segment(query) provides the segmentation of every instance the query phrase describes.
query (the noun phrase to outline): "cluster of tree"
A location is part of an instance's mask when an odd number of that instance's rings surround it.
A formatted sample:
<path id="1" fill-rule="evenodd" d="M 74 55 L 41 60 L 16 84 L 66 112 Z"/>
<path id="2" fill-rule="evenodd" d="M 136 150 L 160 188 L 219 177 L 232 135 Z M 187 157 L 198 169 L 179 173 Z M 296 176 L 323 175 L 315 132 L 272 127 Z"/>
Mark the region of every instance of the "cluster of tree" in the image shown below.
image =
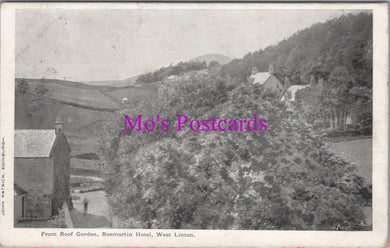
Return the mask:
<path id="1" fill-rule="evenodd" d="M 16 81 L 17 86 L 16 87 L 15 91 L 16 95 L 24 95 L 28 93 L 30 91 L 29 86 L 29 85 L 25 79 L 21 79 L 20 81 Z"/>
<path id="2" fill-rule="evenodd" d="M 203 70 L 208 68 L 207 63 L 206 61 L 201 62 L 197 61 L 191 61 L 187 62 L 181 62 L 176 65 L 171 65 L 167 67 L 163 67 L 156 71 L 140 75 L 137 79 L 137 82 L 149 83 L 163 80 L 163 79 L 172 75 L 180 75 L 187 72 L 192 71 L 196 71 Z"/>
<path id="3" fill-rule="evenodd" d="M 100 153 L 106 165 L 105 180 L 109 199 L 115 213 L 121 221 L 121 226 L 126 228 L 207 229 L 299 229 L 332 230 L 338 225 L 345 230 L 361 230 L 365 228 L 365 217 L 362 211 L 364 180 L 357 175 L 356 167 L 335 156 L 327 150 L 322 142 L 301 122 L 292 123 L 287 120 L 288 115 L 284 105 L 277 100 L 267 99 L 256 85 L 232 87 L 223 77 L 203 76 L 184 81 L 177 88 L 171 99 L 147 101 L 134 108 L 115 113 L 110 117 L 102 131 L 102 138 L 100 144 Z M 210 119 L 214 117 L 218 119 L 249 119 L 255 112 L 262 119 L 267 119 L 267 132 L 193 132 L 188 128 L 180 132 L 173 128 L 166 132 L 123 132 L 123 113 L 134 119 L 140 114 L 148 118 L 154 118 L 156 114 L 174 124 L 178 114 L 183 114 L 191 118 Z"/>
<path id="4" fill-rule="evenodd" d="M 48 93 L 49 90 L 42 84 L 38 84 L 34 89 L 33 91 L 31 90 L 29 85 L 27 81 L 24 79 L 19 79 L 21 80 L 16 80 L 16 84 L 17 84 L 15 92 L 16 92 L 16 95 L 24 95 L 30 93 L 35 94 L 39 96 L 43 96 Z M 43 82 L 43 79 L 42 80 Z"/>
<path id="5" fill-rule="evenodd" d="M 315 127 L 323 128 L 358 130 L 366 130 L 364 134 L 371 134 L 372 122 L 372 88 L 357 83 L 345 67 L 336 67 L 331 73 L 324 84 L 313 84 L 308 87 L 297 92 L 296 99 L 296 106 L 299 111 L 305 115 L 308 122 L 315 125 Z"/>

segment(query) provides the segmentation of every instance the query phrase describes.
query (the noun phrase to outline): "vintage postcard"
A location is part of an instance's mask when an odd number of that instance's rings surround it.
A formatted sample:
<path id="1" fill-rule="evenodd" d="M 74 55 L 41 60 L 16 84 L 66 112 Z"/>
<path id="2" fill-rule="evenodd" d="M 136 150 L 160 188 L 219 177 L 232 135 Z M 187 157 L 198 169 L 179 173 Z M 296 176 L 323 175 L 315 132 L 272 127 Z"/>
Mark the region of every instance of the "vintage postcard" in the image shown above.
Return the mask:
<path id="1" fill-rule="evenodd" d="M 387 247 L 388 171 L 388 3 L 201 3 L 1 3 L 1 150 L 0 243 L 3 247 Z"/>

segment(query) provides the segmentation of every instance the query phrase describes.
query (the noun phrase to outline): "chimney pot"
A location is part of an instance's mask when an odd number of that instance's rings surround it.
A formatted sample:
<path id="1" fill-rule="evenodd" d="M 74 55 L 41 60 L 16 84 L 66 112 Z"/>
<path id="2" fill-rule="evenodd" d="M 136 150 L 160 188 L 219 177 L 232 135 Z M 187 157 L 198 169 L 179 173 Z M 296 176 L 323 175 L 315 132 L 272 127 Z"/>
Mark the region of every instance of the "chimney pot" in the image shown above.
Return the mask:
<path id="1" fill-rule="evenodd" d="M 270 74 L 274 74 L 274 68 L 273 64 L 270 64 L 269 67 L 269 72 Z"/>
<path id="2" fill-rule="evenodd" d="M 255 75 L 258 71 L 256 66 L 253 66 L 252 69 L 252 75 Z"/>
<path id="3" fill-rule="evenodd" d="M 57 135 L 63 132 L 63 122 L 59 120 L 61 119 L 57 118 L 54 127 L 55 125 L 55 134 Z"/>

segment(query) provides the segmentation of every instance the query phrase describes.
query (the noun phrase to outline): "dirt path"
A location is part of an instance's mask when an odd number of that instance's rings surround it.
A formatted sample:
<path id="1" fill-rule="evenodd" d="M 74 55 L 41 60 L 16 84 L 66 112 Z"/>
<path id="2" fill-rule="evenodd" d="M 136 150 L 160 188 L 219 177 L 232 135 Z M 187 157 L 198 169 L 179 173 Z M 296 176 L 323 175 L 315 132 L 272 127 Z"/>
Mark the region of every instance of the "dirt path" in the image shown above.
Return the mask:
<path id="1" fill-rule="evenodd" d="M 98 228 L 111 227 L 111 219 L 110 210 L 107 199 L 105 195 L 104 191 L 99 190 L 99 191 L 88 192 L 82 193 L 72 194 L 73 202 L 74 209 L 70 212 L 74 227 L 77 228 Z M 84 206 L 83 201 L 86 196 L 88 200 L 88 208 L 87 213 L 84 213 Z"/>

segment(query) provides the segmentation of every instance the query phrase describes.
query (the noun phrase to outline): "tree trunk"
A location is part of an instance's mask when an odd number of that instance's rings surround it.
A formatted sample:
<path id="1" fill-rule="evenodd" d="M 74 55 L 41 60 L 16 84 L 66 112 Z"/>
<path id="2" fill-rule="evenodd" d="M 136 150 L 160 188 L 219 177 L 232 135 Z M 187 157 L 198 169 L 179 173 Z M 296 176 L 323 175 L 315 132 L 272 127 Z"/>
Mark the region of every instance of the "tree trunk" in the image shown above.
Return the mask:
<path id="1" fill-rule="evenodd" d="M 337 118 L 337 128 L 341 128 L 342 126 L 342 113 L 341 109 L 337 108 L 336 110 Z"/>
<path id="2" fill-rule="evenodd" d="M 335 115 L 335 129 L 338 129 L 339 127 L 339 112 L 338 108 L 335 107 L 334 109 Z"/>
<path id="3" fill-rule="evenodd" d="M 332 129 L 335 129 L 335 113 L 334 108 L 331 108 L 331 113 L 332 125 Z"/>
<path id="4" fill-rule="evenodd" d="M 349 111 L 345 110 L 344 111 L 343 126 L 346 127 L 347 123 L 348 112 Z"/>
<path id="5" fill-rule="evenodd" d="M 344 110 L 342 109 L 340 109 L 340 128 L 343 128 L 344 126 Z"/>

